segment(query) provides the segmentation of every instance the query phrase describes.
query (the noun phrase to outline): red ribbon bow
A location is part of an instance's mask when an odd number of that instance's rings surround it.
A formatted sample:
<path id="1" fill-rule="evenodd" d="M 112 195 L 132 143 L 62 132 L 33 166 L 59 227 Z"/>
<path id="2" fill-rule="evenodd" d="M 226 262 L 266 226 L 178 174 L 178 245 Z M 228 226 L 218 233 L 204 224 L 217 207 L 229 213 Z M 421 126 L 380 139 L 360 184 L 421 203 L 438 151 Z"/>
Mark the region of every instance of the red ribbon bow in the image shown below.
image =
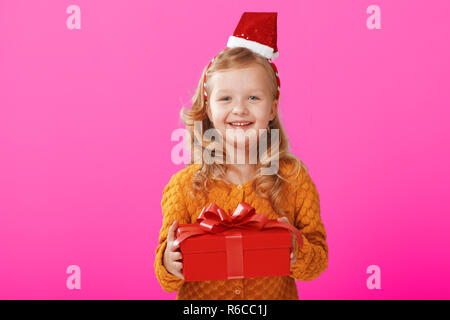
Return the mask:
<path id="1" fill-rule="evenodd" d="M 269 219 L 262 214 L 256 214 L 254 208 L 245 202 L 240 202 L 232 215 L 227 213 L 221 208 L 214 203 L 212 203 L 203 208 L 197 219 L 197 224 L 192 224 L 180 225 L 177 231 L 177 236 L 174 245 L 177 245 L 186 239 L 192 236 L 209 233 L 217 233 L 234 228 L 241 229 L 255 229 L 259 230 L 273 228 L 283 228 L 289 230 L 296 238 L 301 249 L 303 246 L 303 240 L 300 231 L 291 225 L 286 223 L 280 222 L 275 219 Z"/>

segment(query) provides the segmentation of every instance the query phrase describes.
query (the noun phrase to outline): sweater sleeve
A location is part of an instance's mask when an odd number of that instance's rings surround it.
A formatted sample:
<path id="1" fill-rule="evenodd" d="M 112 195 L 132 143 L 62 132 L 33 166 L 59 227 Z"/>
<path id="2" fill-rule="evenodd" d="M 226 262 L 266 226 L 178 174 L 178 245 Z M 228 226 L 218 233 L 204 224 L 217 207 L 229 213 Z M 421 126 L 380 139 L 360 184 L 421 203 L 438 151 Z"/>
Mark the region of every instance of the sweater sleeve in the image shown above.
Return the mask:
<path id="1" fill-rule="evenodd" d="M 303 247 L 301 250 L 296 240 L 296 253 L 297 261 L 292 265 L 290 277 L 302 281 L 309 281 L 318 277 L 321 273 L 327 269 L 328 263 L 328 246 L 326 242 L 326 232 L 320 216 L 320 206 L 319 195 L 315 185 L 307 172 L 304 176 L 297 191 L 296 202 L 296 211 L 294 217 L 294 226 L 299 229 L 302 234 L 303 242 Z"/>
<path id="2" fill-rule="evenodd" d="M 154 266 L 156 276 L 162 288 L 167 292 L 179 291 L 184 282 L 184 280 L 168 272 L 163 263 L 164 254 L 167 244 L 168 231 L 173 222 L 176 220 L 179 224 L 184 223 L 189 223 L 189 216 L 183 197 L 181 182 L 177 175 L 174 175 L 164 189 L 161 203 L 163 219 L 159 237 L 159 243 L 156 249 L 155 261 Z"/>

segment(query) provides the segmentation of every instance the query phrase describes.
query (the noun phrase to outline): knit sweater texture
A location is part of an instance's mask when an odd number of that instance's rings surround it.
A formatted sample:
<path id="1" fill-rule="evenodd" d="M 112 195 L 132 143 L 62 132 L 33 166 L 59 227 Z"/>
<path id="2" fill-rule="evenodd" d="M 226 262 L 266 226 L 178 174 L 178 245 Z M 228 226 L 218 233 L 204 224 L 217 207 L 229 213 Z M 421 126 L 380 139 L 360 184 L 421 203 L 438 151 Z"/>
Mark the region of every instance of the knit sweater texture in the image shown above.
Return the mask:
<path id="1" fill-rule="evenodd" d="M 193 175 L 200 168 L 200 164 L 193 164 L 174 174 L 164 189 L 161 203 L 163 218 L 155 259 L 154 267 L 156 276 L 163 290 L 170 292 L 178 291 L 176 300 L 299 300 L 298 293 L 295 280 L 308 281 L 315 279 L 328 267 L 328 246 L 326 242 L 326 232 L 320 216 L 319 194 L 310 176 L 303 167 L 297 177 L 291 179 L 292 183 L 287 182 L 283 183 L 281 195 L 283 200 L 282 208 L 288 211 L 287 216 L 290 223 L 302 232 L 303 242 L 302 250 L 296 241 L 295 253 L 297 258 L 296 262 L 292 264 L 289 276 L 267 277 L 239 279 L 201 281 L 186 281 L 168 272 L 163 263 L 163 258 L 167 243 L 168 230 L 175 220 L 180 224 L 195 223 L 202 208 L 209 203 L 213 202 L 226 211 L 235 209 L 240 202 L 244 201 L 254 207 L 257 213 L 266 215 L 270 219 L 276 219 L 282 217 L 272 209 L 269 200 L 256 195 L 252 186 L 252 181 L 240 185 L 227 183 L 216 180 L 208 184 L 209 191 L 206 197 L 200 196 L 191 197 Z M 293 165 L 280 161 L 279 170 L 282 175 L 287 175 Z"/>

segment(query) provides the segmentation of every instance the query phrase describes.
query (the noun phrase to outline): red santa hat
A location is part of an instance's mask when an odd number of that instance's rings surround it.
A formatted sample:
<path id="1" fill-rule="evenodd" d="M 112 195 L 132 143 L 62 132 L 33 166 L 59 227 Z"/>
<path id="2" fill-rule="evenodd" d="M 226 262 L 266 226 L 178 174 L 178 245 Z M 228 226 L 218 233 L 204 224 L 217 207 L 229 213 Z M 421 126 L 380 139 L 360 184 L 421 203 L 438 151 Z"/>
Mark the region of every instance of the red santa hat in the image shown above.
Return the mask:
<path id="1" fill-rule="evenodd" d="M 229 37 L 227 47 L 231 48 L 236 47 L 245 47 L 269 59 L 277 58 L 279 54 L 277 46 L 277 12 L 244 12 L 232 36 Z"/>
<path id="2" fill-rule="evenodd" d="M 229 37 L 227 44 L 227 48 L 244 47 L 254 52 L 259 54 L 267 59 L 271 65 L 276 75 L 278 87 L 276 100 L 279 98 L 280 86 L 280 82 L 277 68 L 271 60 L 279 56 L 277 45 L 277 12 L 244 12 L 232 36 Z M 215 58 L 215 56 L 209 63 L 203 80 L 204 94 L 204 100 L 207 101 L 206 84 L 206 77 L 208 70 Z"/>

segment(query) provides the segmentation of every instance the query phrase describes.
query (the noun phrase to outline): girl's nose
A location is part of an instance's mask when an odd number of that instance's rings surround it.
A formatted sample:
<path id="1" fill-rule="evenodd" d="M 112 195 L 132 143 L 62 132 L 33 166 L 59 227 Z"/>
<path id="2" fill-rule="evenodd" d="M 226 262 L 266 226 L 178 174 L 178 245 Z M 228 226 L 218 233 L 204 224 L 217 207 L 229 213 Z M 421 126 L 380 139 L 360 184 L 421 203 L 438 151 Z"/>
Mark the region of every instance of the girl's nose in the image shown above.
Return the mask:
<path id="1" fill-rule="evenodd" d="M 248 111 L 244 101 L 240 100 L 234 104 L 232 112 L 236 114 L 246 114 L 247 112 Z"/>

